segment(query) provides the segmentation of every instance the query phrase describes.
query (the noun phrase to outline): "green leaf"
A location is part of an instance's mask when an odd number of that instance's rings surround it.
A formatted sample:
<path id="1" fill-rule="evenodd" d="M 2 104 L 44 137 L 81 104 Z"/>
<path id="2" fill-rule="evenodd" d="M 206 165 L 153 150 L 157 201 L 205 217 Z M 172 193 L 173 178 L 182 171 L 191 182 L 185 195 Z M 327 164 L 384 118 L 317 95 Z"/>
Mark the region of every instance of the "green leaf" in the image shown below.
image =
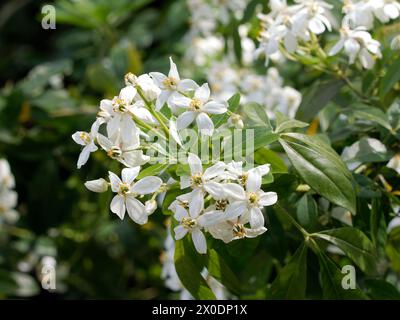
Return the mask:
<path id="1" fill-rule="evenodd" d="M 235 113 L 240 105 L 240 101 L 241 97 L 239 93 L 235 93 L 228 101 L 228 110 L 233 113 Z M 229 117 L 228 112 L 227 112 L 223 114 L 213 115 L 211 118 L 214 124 L 214 127 L 217 128 L 227 121 Z"/>
<path id="2" fill-rule="evenodd" d="M 166 164 L 160 163 L 159 164 L 155 164 L 148 167 L 140 171 L 140 173 L 137 178 L 138 179 L 140 179 L 147 176 L 155 176 L 159 174 L 165 170 L 169 165 L 170 164 Z"/>
<path id="3" fill-rule="evenodd" d="M 321 251 L 318 251 L 318 257 L 320 265 L 321 273 L 321 277 L 320 279 L 323 292 L 323 299 L 334 299 L 338 300 L 347 299 L 366 299 L 365 294 L 357 287 L 354 289 L 347 289 L 347 290 L 342 287 L 342 281 L 344 276 L 345 276 L 333 261 Z"/>
<path id="4" fill-rule="evenodd" d="M 317 223 L 318 214 L 318 210 L 316 201 L 314 200 L 312 196 L 305 194 L 300 200 L 297 206 L 297 218 L 299 222 L 302 226 L 308 227 L 308 229 L 313 229 Z"/>
<path id="5" fill-rule="evenodd" d="M 381 98 L 383 98 L 392 88 L 399 80 L 400 82 L 400 59 L 395 59 L 391 64 L 387 66 L 386 72 L 384 76 L 382 78 L 380 82 L 379 93 Z"/>
<path id="6" fill-rule="evenodd" d="M 316 81 L 303 95 L 302 102 L 298 109 L 296 115 L 296 119 L 307 122 L 311 121 L 325 106 L 332 98 L 336 96 L 345 83 L 341 80 L 333 79 L 334 80 Z"/>
<path id="7" fill-rule="evenodd" d="M 252 127 L 263 126 L 264 126 L 272 130 L 272 125 L 271 127 L 270 121 L 267 115 L 265 108 L 260 105 L 260 104 L 253 102 L 249 102 L 242 107 L 242 111 L 244 118 L 246 126 Z"/>
<path id="8" fill-rule="evenodd" d="M 275 299 L 304 299 L 306 291 L 307 259 L 307 246 L 304 242 L 296 251 L 288 263 L 279 273 L 277 277 L 272 284 L 270 290 L 270 298 Z"/>
<path id="9" fill-rule="evenodd" d="M 303 134 L 291 133 L 281 134 L 280 142 L 287 154 L 292 164 L 304 181 L 317 193 L 328 199 L 335 204 L 343 207 L 354 213 L 356 212 L 356 197 L 351 174 L 341 159 L 331 147 L 318 139 L 313 139 Z"/>
<path id="10" fill-rule="evenodd" d="M 271 150 L 264 147 L 259 149 L 255 152 L 254 159 L 257 164 L 265 164 L 267 163 L 271 165 L 271 169 L 272 173 L 287 173 L 288 171 L 287 167 L 281 157 L 275 152 Z"/>
<path id="11" fill-rule="evenodd" d="M 351 105 L 347 111 L 355 117 L 359 119 L 374 122 L 389 130 L 390 131 L 392 131 L 392 127 L 389 121 L 388 117 L 384 112 L 377 108 L 363 104 L 359 103 Z"/>
<path id="12" fill-rule="evenodd" d="M 368 274 L 376 274 L 376 260 L 377 258 L 374 253 L 374 246 L 367 236 L 360 230 L 352 227 L 344 227 L 325 231 L 313 234 L 316 237 L 332 243 L 341 249 L 353 262 L 359 266 L 361 270 Z"/>
<path id="13" fill-rule="evenodd" d="M 202 276 L 201 273 L 203 266 L 198 264 L 195 258 L 196 253 L 194 250 L 192 243 L 188 241 L 188 236 L 183 239 L 175 242 L 175 251 L 174 258 L 176 271 L 180 280 L 185 288 L 188 290 L 195 299 L 206 300 L 215 300 L 216 298 L 214 294 Z"/>
<path id="14" fill-rule="evenodd" d="M 274 132 L 279 133 L 280 133 L 288 129 L 295 128 L 303 128 L 308 126 L 308 123 L 293 119 L 291 119 L 279 112 L 276 112 L 276 127 L 274 131 Z"/>
<path id="15" fill-rule="evenodd" d="M 363 283 L 367 290 L 367 294 L 373 299 L 378 300 L 400 300 L 400 293 L 396 288 L 395 286 L 388 282 L 382 279 L 365 279 Z"/>
<path id="16" fill-rule="evenodd" d="M 211 276 L 220 281 L 230 292 L 234 294 L 239 295 L 241 290 L 241 285 L 238 279 L 234 273 L 221 255 L 214 249 L 209 249 L 208 254 L 207 269 Z"/>

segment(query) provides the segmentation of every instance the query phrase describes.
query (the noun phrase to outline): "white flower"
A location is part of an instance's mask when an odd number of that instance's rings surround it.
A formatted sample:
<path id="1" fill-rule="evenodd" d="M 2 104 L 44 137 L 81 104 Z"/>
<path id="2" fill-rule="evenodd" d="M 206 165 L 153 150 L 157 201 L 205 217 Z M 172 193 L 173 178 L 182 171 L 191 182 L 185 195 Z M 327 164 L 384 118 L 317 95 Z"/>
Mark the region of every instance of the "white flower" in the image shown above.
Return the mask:
<path id="1" fill-rule="evenodd" d="M 193 198 L 194 202 L 202 200 L 199 199 L 204 197 L 204 192 L 207 192 L 213 196 L 217 197 L 221 191 L 221 186 L 217 181 L 216 183 L 216 178 L 221 177 L 225 170 L 226 164 L 220 161 L 216 163 L 212 166 L 203 171 L 202 163 L 199 157 L 195 154 L 189 153 L 187 160 L 190 168 L 191 174 L 190 176 L 181 176 L 181 189 L 190 187 L 196 191 L 194 199 Z"/>
<path id="2" fill-rule="evenodd" d="M 119 132 L 121 132 L 121 137 L 123 141 L 128 141 L 132 132 L 136 130 L 136 126 L 134 121 L 132 120 L 131 111 L 129 110 L 134 109 L 134 99 L 138 91 L 132 86 L 127 86 L 120 91 L 119 95 L 115 97 L 111 100 L 105 99 L 100 102 L 100 110 L 98 114 L 98 118 L 100 119 L 100 122 L 106 122 L 107 130 L 107 134 L 109 137 L 114 136 Z"/>
<path id="3" fill-rule="evenodd" d="M 300 4 L 300 9 L 293 17 L 293 28 L 296 30 L 297 34 L 304 32 L 308 30 L 317 35 L 321 34 L 326 31 L 326 29 L 330 31 L 332 28 L 331 23 L 328 18 L 328 12 L 333 6 L 323 1 L 317 0 L 297 0 L 296 2 Z"/>
<path id="4" fill-rule="evenodd" d="M 392 40 L 390 46 L 392 50 L 400 50 L 400 35 L 395 36 Z"/>
<path id="5" fill-rule="evenodd" d="M 159 189 L 162 183 L 161 179 L 157 177 L 151 176 L 146 177 L 136 182 L 133 181 L 139 173 L 141 167 L 136 167 L 132 168 L 126 168 L 121 171 L 122 179 L 110 171 L 109 176 L 112 191 L 117 193 L 112 200 L 110 206 L 111 211 L 119 216 L 120 219 L 123 219 L 127 210 L 128 214 L 133 221 L 139 224 L 145 224 L 148 220 L 148 214 L 145 207 L 136 197 L 140 195 L 144 195 L 153 193 Z"/>
<path id="6" fill-rule="evenodd" d="M 90 153 L 95 151 L 99 148 L 95 145 L 94 139 L 95 140 L 98 130 L 99 126 L 99 122 L 95 121 L 92 125 L 91 130 L 89 133 L 83 131 L 79 131 L 77 132 L 72 135 L 72 139 L 78 144 L 84 146 L 79 156 L 77 164 L 78 169 L 82 167 L 87 161 L 90 155 Z"/>
<path id="7" fill-rule="evenodd" d="M 161 91 L 150 76 L 147 74 L 143 74 L 137 77 L 131 73 L 129 73 L 125 75 L 125 81 L 127 85 L 131 85 L 136 88 L 139 87 L 144 98 L 145 99 L 150 102 L 156 100 L 159 95 L 160 95 Z"/>
<path id="8" fill-rule="evenodd" d="M 371 29 L 373 27 L 374 17 L 372 10 L 371 1 L 369 0 L 361 0 L 363 1 L 355 0 L 345 0 L 342 8 L 343 13 L 345 13 L 345 17 L 343 18 L 343 22 L 350 26 L 354 28 L 359 27 L 363 27 L 367 29 Z"/>
<path id="9" fill-rule="evenodd" d="M 390 159 L 386 166 L 394 170 L 399 174 L 400 174 L 400 154 L 396 154 L 395 156 Z"/>
<path id="10" fill-rule="evenodd" d="M 222 114 L 227 111 L 227 107 L 225 103 L 213 101 L 209 101 L 210 97 L 210 90 L 208 84 L 203 84 L 200 88 L 196 89 L 193 99 L 182 95 L 174 96 L 173 103 L 179 107 L 188 109 L 177 118 L 177 129 L 180 130 L 187 127 L 195 120 L 201 133 L 205 135 L 211 136 L 214 130 L 214 124 L 208 114 Z"/>
<path id="11" fill-rule="evenodd" d="M 150 157 L 146 155 L 144 155 L 142 150 L 137 150 L 140 146 L 139 131 L 135 130 L 131 132 L 129 141 L 124 141 L 121 139 L 121 135 L 117 133 L 116 137 L 108 138 L 104 136 L 99 133 L 97 135 L 97 141 L 101 147 L 105 150 L 110 158 L 115 159 L 120 162 L 126 166 L 131 167 L 135 167 L 143 164 L 149 161 Z"/>
<path id="12" fill-rule="evenodd" d="M 85 184 L 84 184 L 87 189 L 93 192 L 101 193 L 107 191 L 108 189 L 108 183 L 105 179 L 101 178 L 100 179 L 92 180 L 85 182 Z"/>
<path id="13" fill-rule="evenodd" d="M 176 240 L 182 239 L 188 232 L 191 234 L 192 240 L 197 251 L 201 254 L 205 254 L 207 250 L 207 246 L 205 237 L 201 229 L 203 226 L 201 225 L 200 214 L 204 208 L 204 198 L 201 202 L 191 205 L 196 201 L 194 196 L 191 200 L 188 210 L 180 205 L 177 205 L 174 217 L 180 224 L 174 228 L 175 236 Z"/>
<path id="14" fill-rule="evenodd" d="M 265 192 L 261 190 L 262 176 L 261 172 L 258 170 L 252 170 L 245 177 L 243 183 L 246 187 L 246 191 L 239 184 L 228 183 L 224 185 L 224 193 L 229 194 L 230 202 L 231 203 L 227 208 L 225 214 L 230 219 L 234 218 L 240 215 L 247 217 L 248 214 L 251 228 L 258 228 L 264 226 L 264 217 L 261 211 L 263 207 L 272 205 L 277 202 L 277 194 L 274 192 Z"/>
<path id="15" fill-rule="evenodd" d="M 172 99 L 179 91 L 185 93 L 191 90 L 195 90 L 198 86 L 193 80 L 189 79 L 185 79 L 181 80 L 175 63 L 173 61 L 170 57 L 170 68 L 168 76 L 158 72 L 151 72 L 150 75 L 154 80 L 156 84 L 161 90 L 161 92 L 157 99 L 156 104 L 156 110 L 160 110 L 166 102 L 170 108 L 173 104 Z"/>
<path id="16" fill-rule="evenodd" d="M 233 220 L 220 222 L 220 223 L 212 225 L 206 228 L 206 229 L 214 238 L 219 239 L 227 243 L 232 242 L 230 241 L 246 238 L 254 238 L 266 232 L 268 230 L 263 226 L 255 228 L 250 228 L 246 227 L 247 221 L 243 215 L 238 218 Z"/>
<path id="17" fill-rule="evenodd" d="M 374 0 L 376 1 L 371 1 L 374 3 L 373 8 L 373 12 L 380 22 L 385 23 L 389 22 L 392 18 L 392 20 L 399 18 L 400 14 L 400 3 L 396 0 Z"/>
<path id="18" fill-rule="evenodd" d="M 373 56 L 381 58 L 380 43 L 372 38 L 370 34 L 364 29 L 366 28 L 359 27 L 353 30 L 349 29 L 347 26 L 343 26 L 341 30 L 341 37 L 339 41 L 333 46 L 328 55 L 335 55 L 344 48 L 345 53 L 349 56 L 349 63 L 352 64 L 354 63 L 357 57 L 360 61 L 363 67 L 367 69 L 371 69 L 374 65 L 375 62 Z"/>
<path id="19" fill-rule="evenodd" d="M 3 159 L 0 159 L 0 190 L 3 188 L 12 188 L 15 186 L 15 182 L 14 177 L 11 172 L 10 166 L 7 160 Z"/>

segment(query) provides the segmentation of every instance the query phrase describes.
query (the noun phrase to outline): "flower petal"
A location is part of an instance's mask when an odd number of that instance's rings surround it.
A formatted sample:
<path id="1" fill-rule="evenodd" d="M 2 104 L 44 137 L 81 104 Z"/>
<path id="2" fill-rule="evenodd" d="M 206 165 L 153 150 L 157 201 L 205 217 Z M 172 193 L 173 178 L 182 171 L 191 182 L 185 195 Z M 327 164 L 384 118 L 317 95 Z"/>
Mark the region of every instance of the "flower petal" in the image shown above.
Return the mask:
<path id="1" fill-rule="evenodd" d="M 187 112 L 183 112 L 182 114 L 178 116 L 177 121 L 176 119 L 177 130 L 181 130 L 189 126 L 194 120 L 197 114 L 196 112 L 190 111 L 185 111 Z"/>
<path id="2" fill-rule="evenodd" d="M 277 194 L 274 192 L 262 192 L 259 199 L 259 204 L 263 206 L 270 206 L 276 203 L 278 199 Z"/>
<path id="3" fill-rule="evenodd" d="M 118 192 L 120 183 L 122 183 L 122 182 L 119 177 L 115 174 L 113 172 L 109 171 L 109 178 L 111 186 L 112 191 L 114 192 Z"/>
<path id="4" fill-rule="evenodd" d="M 205 170 L 203 175 L 204 179 L 208 180 L 220 175 L 224 172 L 226 168 L 226 164 L 224 162 L 220 161 Z"/>
<path id="5" fill-rule="evenodd" d="M 173 61 L 171 57 L 169 58 L 170 60 L 170 68 L 168 76 L 173 78 L 177 80 L 181 80 L 180 79 L 176 64 Z"/>
<path id="6" fill-rule="evenodd" d="M 223 186 L 219 183 L 213 181 L 209 181 L 205 183 L 204 184 L 203 188 L 204 186 L 205 191 L 209 193 L 214 199 L 220 199 L 224 197 L 223 188 Z"/>
<path id="7" fill-rule="evenodd" d="M 235 183 L 227 183 L 223 185 L 224 192 L 224 196 L 229 199 L 244 200 L 246 199 L 246 195 L 244 190 L 243 187 Z"/>
<path id="8" fill-rule="evenodd" d="M 198 253 L 203 254 L 205 254 L 207 251 L 207 245 L 205 237 L 202 231 L 198 228 L 194 228 L 191 233 L 193 243 Z"/>
<path id="9" fill-rule="evenodd" d="M 188 230 L 189 229 L 187 229 L 181 225 L 178 226 L 174 228 L 175 238 L 176 240 L 180 240 L 181 239 L 187 234 Z"/>
<path id="10" fill-rule="evenodd" d="M 198 174 L 203 172 L 202 162 L 198 156 L 192 153 L 189 153 L 188 156 L 188 163 L 190 167 L 191 173 L 193 175 Z"/>
<path id="11" fill-rule="evenodd" d="M 193 90 L 195 90 L 200 87 L 198 85 L 194 80 L 188 79 L 184 79 L 180 81 L 178 85 L 178 90 L 183 92 L 187 92 Z"/>
<path id="12" fill-rule="evenodd" d="M 128 168 L 124 168 L 121 173 L 122 179 L 123 182 L 125 183 L 132 184 L 132 183 L 139 173 L 140 171 L 140 166 L 136 166 L 138 167 Z"/>
<path id="13" fill-rule="evenodd" d="M 163 181 L 159 178 L 154 176 L 147 176 L 149 177 L 145 177 L 134 184 L 131 190 L 132 190 L 133 193 L 137 193 L 143 195 L 153 193 L 159 189 Z"/>
<path id="14" fill-rule="evenodd" d="M 197 218 L 202 210 L 204 209 L 204 195 L 202 190 L 200 189 L 196 189 L 192 191 L 192 198 L 189 204 L 189 212 L 191 217 L 193 218 Z"/>
<path id="15" fill-rule="evenodd" d="M 246 213 L 247 212 L 247 208 L 246 203 L 245 203 L 241 201 L 237 201 L 232 203 L 227 207 L 224 215 L 224 219 L 226 220 L 230 220 L 242 215 Z"/>
<path id="16" fill-rule="evenodd" d="M 148 220 L 148 216 L 144 205 L 139 201 L 132 196 L 127 196 L 126 199 L 126 208 L 128 212 L 129 217 L 135 222 L 141 225 L 145 224 Z"/>
<path id="17" fill-rule="evenodd" d="M 262 178 L 259 172 L 255 171 L 250 171 L 248 174 L 246 185 L 246 191 L 251 192 L 255 192 L 259 190 L 261 186 L 262 180 Z"/>
<path id="18" fill-rule="evenodd" d="M 227 105 L 221 102 L 211 101 L 210 101 L 203 105 L 202 110 L 210 114 L 222 114 L 226 112 L 227 112 Z"/>
<path id="19" fill-rule="evenodd" d="M 112 199 L 110 206 L 111 211 L 116 214 L 122 220 L 124 217 L 126 208 L 125 207 L 125 200 L 123 196 L 117 195 Z"/>
<path id="20" fill-rule="evenodd" d="M 206 103 L 208 100 L 210 96 L 210 90 L 208 84 L 209 83 L 204 83 L 203 85 L 196 90 L 194 96 L 195 98 L 200 100 L 201 102 Z"/>
<path id="21" fill-rule="evenodd" d="M 213 133 L 214 129 L 214 125 L 212 121 L 208 115 L 206 113 L 202 112 L 197 116 L 196 121 L 197 125 L 200 132 L 204 135 L 211 136 Z"/>
<path id="22" fill-rule="evenodd" d="M 180 222 L 184 218 L 188 218 L 189 216 L 189 215 L 186 209 L 180 205 L 176 205 L 175 210 L 174 218 L 178 221 Z"/>
<path id="23" fill-rule="evenodd" d="M 264 217 L 261 210 L 259 208 L 255 207 L 254 207 L 250 209 L 250 219 L 249 217 L 251 228 L 256 228 L 264 226 Z"/>

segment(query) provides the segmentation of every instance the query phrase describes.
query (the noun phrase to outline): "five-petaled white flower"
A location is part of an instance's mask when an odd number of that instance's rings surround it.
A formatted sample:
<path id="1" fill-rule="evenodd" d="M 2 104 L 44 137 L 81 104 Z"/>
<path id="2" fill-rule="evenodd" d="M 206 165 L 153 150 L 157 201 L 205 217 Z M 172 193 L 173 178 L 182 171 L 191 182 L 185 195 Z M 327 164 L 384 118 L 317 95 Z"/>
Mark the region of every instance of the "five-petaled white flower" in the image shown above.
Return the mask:
<path id="1" fill-rule="evenodd" d="M 110 208 L 113 213 L 117 214 L 120 219 L 123 219 L 127 210 L 130 218 L 135 222 L 142 225 L 148 221 L 148 211 L 145 206 L 140 201 L 136 199 L 137 196 L 150 194 L 155 192 L 160 188 L 162 181 L 160 178 L 153 176 L 146 177 L 136 182 L 133 181 L 139 173 L 141 167 L 136 167 L 132 168 L 124 168 L 121 173 L 122 179 L 110 171 L 109 176 L 112 191 L 118 194 L 111 200 Z"/>
<path id="2" fill-rule="evenodd" d="M 173 107 L 173 97 L 180 92 L 186 93 L 191 90 L 195 90 L 198 86 L 193 80 L 189 79 L 185 79 L 181 80 L 176 65 L 170 56 L 170 68 L 169 72 L 167 76 L 159 72 L 151 72 L 150 75 L 153 79 L 156 84 L 161 90 L 161 92 L 157 99 L 156 104 L 156 110 L 160 110 L 165 103 L 167 103 L 169 107 Z"/>
<path id="3" fill-rule="evenodd" d="M 210 136 L 213 134 L 214 128 L 214 124 L 208 114 L 222 114 L 227 111 L 227 107 L 226 103 L 219 102 L 210 100 L 210 90 L 208 84 L 206 83 L 202 85 L 202 86 L 195 90 L 193 99 L 183 95 L 176 96 L 173 98 L 174 104 L 178 107 L 186 108 L 187 110 L 177 117 L 177 126 L 178 130 L 187 128 L 195 119 L 199 130 L 202 134 Z"/>
<path id="4" fill-rule="evenodd" d="M 366 29 L 362 27 L 355 28 L 354 30 L 350 29 L 348 26 L 344 25 L 341 30 L 341 37 L 339 41 L 333 46 L 329 53 L 331 55 L 335 55 L 344 48 L 345 53 L 349 56 L 349 63 L 352 64 L 354 63 L 357 57 L 361 63 L 364 68 L 369 69 L 373 67 L 375 62 L 373 56 L 381 58 L 380 43 L 372 38 L 370 33 Z"/>
<path id="5" fill-rule="evenodd" d="M 206 219 L 204 215 L 200 215 L 204 209 L 204 198 L 199 201 L 194 199 L 192 195 L 195 191 L 195 189 L 190 196 L 191 200 L 189 206 L 176 205 L 174 217 L 180 224 L 174 228 L 175 236 L 176 240 L 182 239 L 187 233 L 191 233 L 192 240 L 197 251 L 201 254 L 205 254 L 207 250 L 207 246 L 205 237 L 201 229 L 203 227 L 203 223 Z"/>
<path id="6" fill-rule="evenodd" d="M 78 144 L 84 146 L 80 154 L 78 159 L 77 164 L 78 169 L 82 167 L 87 161 L 89 157 L 91 152 L 98 150 L 98 148 L 95 144 L 95 140 L 98 130 L 100 123 L 96 120 L 92 125 L 91 130 L 88 134 L 88 132 L 80 131 L 75 132 L 72 136 L 72 139 Z"/>
<path id="7" fill-rule="evenodd" d="M 181 176 L 181 189 L 190 187 L 195 190 L 194 196 L 192 200 L 195 202 L 204 197 L 204 192 L 208 192 L 210 194 L 214 197 L 218 197 L 222 189 L 221 185 L 217 181 L 220 176 L 225 172 L 226 164 L 220 161 L 203 171 L 203 168 L 201 160 L 196 154 L 189 153 L 187 160 L 190 168 L 191 176 Z"/>
<path id="8" fill-rule="evenodd" d="M 227 219 L 231 219 L 241 215 L 248 218 L 252 228 L 257 228 L 264 225 L 264 217 L 261 211 L 262 208 L 266 206 L 271 206 L 277 202 L 277 194 L 274 192 L 265 192 L 261 190 L 262 176 L 260 172 L 261 171 L 253 170 L 246 176 L 244 184 L 247 188 L 243 189 L 239 184 L 230 183 L 224 184 L 224 191 L 230 199 L 230 203 L 225 212 Z"/>

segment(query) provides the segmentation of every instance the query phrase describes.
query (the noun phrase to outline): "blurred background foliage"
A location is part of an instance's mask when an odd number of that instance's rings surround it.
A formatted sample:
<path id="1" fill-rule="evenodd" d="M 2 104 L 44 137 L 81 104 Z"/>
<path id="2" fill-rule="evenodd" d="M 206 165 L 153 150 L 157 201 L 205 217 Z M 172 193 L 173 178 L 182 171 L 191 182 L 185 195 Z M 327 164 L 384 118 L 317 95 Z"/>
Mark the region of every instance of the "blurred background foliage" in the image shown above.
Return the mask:
<path id="1" fill-rule="evenodd" d="M 40 289 L 40 262 L 44 257 L 51 256 L 57 259 L 57 289 L 50 297 L 77 298 L 166 298 L 171 296 L 160 277 L 161 270 L 160 255 L 166 234 L 161 215 L 142 228 L 128 220 L 120 221 L 109 216 L 109 195 L 101 196 L 100 200 L 85 189 L 83 181 L 96 176 L 103 176 L 109 167 L 108 159 L 99 154 L 91 160 L 92 164 L 79 171 L 75 167 L 79 148 L 71 139 L 71 133 L 89 126 L 95 114 L 100 99 L 115 95 L 123 84 L 123 76 L 128 72 L 143 73 L 155 70 L 167 71 L 165 62 L 170 54 L 179 54 L 179 48 L 172 44 L 178 43 L 187 28 L 187 15 L 184 1 L 119 0 L 71 1 L 37 1 L 18 0 L 1 2 L 0 14 L 0 155 L 8 160 L 16 180 L 16 190 L 19 196 L 17 209 L 21 216 L 16 226 L 0 225 L 0 298 L 26 296 L 50 296 L 46 291 Z M 56 29 L 41 29 L 41 7 L 46 4 L 55 4 L 57 19 Z"/>

